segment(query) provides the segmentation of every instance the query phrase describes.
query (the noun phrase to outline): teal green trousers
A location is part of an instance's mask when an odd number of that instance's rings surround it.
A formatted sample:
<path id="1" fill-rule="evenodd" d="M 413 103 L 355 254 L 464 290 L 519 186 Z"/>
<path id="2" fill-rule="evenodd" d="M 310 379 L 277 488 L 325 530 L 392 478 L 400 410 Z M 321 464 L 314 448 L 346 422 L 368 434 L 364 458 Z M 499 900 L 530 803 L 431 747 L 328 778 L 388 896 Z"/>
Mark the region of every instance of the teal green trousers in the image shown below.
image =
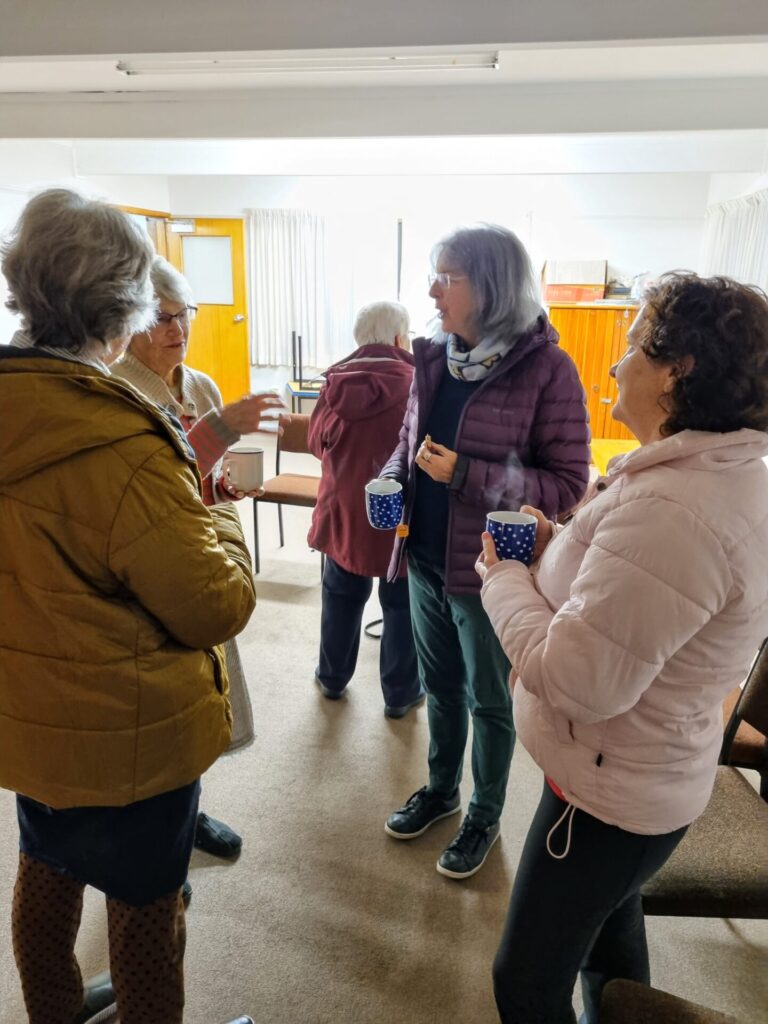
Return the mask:
<path id="1" fill-rule="evenodd" d="M 427 693 L 428 719 L 430 734 L 429 761 L 429 785 L 432 790 L 445 797 L 452 796 L 461 781 L 470 717 L 473 725 L 472 766 L 474 789 L 467 812 L 473 822 L 482 826 L 492 825 L 499 819 L 503 807 L 515 738 L 509 682 L 510 665 L 483 609 L 479 595 L 444 595 L 444 579 L 439 571 L 410 558 L 408 578 L 413 631 L 417 655 L 420 680 Z"/>

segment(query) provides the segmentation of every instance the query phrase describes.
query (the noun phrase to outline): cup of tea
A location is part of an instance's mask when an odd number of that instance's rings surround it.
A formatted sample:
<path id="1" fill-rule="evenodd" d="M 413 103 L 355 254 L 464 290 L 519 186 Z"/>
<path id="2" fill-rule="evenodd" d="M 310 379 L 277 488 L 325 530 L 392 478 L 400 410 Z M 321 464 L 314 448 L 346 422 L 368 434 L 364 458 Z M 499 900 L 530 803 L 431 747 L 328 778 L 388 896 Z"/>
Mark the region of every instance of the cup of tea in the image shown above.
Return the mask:
<path id="1" fill-rule="evenodd" d="M 537 520 L 535 516 L 525 513 L 509 511 L 498 511 L 487 514 L 486 529 L 493 537 L 499 559 L 506 560 L 511 559 L 519 561 L 529 566 L 532 562 L 537 525 Z"/>
<path id="2" fill-rule="evenodd" d="M 365 490 L 366 508 L 369 522 L 372 527 L 383 530 L 394 529 L 399 525 L 403 513 L 404 499 L 402 484 L 392 479 L 374 479 L 366 485 Z"/>
<path id="3" fill-rule="evenodd" d="M 227 450 L 223 458 L 222 470 L 225 481 L 232 490 L 248 493 L 259 489 L 263 483 L 263 448 L 252 446 L 239 446 Z"/>

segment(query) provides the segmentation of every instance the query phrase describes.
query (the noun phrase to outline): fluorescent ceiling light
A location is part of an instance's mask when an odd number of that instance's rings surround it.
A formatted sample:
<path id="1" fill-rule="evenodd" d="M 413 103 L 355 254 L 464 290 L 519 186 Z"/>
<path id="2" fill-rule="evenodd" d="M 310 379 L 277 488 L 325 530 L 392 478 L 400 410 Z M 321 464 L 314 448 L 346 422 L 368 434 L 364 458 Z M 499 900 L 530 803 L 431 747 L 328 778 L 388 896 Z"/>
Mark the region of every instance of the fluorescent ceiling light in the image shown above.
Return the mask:
<path id="1" fill-rule="evenodd" d="M 169 57 L 118 61 L 116 69 L 128 76 L 143 75 L 214 74 L 244 74 L 344 72 L 450 71 L 487 69 L 492 70 L 498 69 L 499 55 L 497 51 L 472 53 L 438 54 L 432 53 L 393 55 L 294 57 L 265 58 L 259 57 Z"/>

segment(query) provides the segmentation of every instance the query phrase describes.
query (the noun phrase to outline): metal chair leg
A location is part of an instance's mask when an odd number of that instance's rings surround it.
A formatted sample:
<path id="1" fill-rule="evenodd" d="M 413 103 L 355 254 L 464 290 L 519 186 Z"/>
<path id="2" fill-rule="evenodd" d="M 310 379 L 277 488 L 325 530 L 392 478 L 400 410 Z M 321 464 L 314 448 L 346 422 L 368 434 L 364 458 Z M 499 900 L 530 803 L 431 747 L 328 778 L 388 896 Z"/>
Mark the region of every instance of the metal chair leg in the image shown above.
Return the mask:
<path id="1" fill-rule="evenodd" d="M 260 545 L 258 519 L 258 502 L 255 498 L 253 501 L 253 514 L 254 536 L 254 558 L 255 574 L 260 574 Z"/>
<path id="2" fill-rule="evenodd" d="M 279 503 L 277 507 L 278 509 L 279 533 L 280 545 L 281 549 L 284 545 L 284 535 L 283 518 L 282 505 Z"/>

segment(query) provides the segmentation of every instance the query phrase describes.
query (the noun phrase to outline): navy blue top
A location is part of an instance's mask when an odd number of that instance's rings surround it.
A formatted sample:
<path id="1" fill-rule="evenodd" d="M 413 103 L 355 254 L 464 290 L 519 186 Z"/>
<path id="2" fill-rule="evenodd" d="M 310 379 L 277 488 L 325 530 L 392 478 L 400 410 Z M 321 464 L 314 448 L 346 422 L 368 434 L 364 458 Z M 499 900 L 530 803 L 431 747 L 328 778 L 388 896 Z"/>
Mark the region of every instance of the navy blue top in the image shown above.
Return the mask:
<path id="1" fill-rule="evenodd" d="M 408 551 L 418 561 L 443 569 L 445 564 L 449 513 L 449 485 L 432 480 L 421 468 L 417 468 L 415 496 L 409 527 Z M 425 431 L 433 441 L 455 451 L 457 433 L 464 406 L 483 381 L 465 381 L 455 378 L 450 372 L 446 361 L 442 377 L 429 413 Z"/>

